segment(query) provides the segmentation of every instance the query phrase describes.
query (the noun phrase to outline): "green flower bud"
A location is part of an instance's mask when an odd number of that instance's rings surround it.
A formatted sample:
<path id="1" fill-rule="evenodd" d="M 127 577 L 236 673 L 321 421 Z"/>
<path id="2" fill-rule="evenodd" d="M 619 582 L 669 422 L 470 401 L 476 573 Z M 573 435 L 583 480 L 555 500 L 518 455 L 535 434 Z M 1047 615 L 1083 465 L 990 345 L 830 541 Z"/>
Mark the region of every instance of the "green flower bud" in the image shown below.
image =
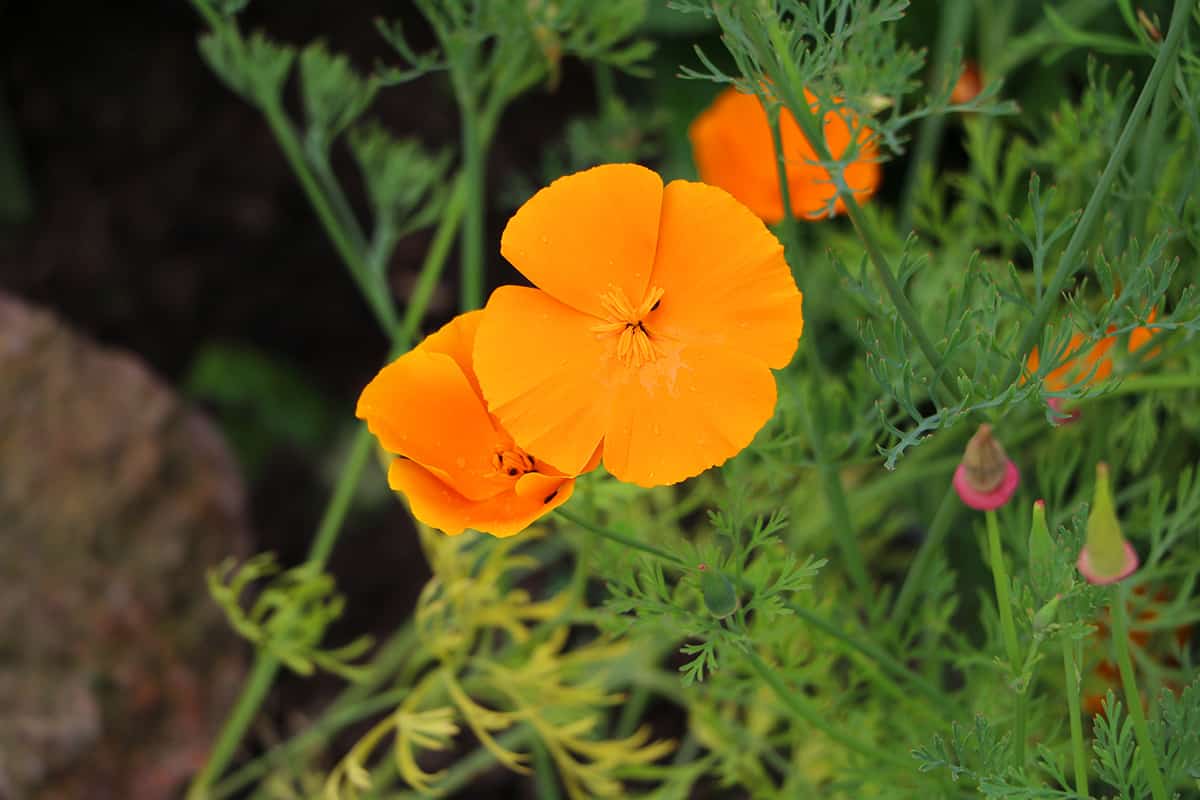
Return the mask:
<path id="1" fill-rule="evenodd" d="M 738 609 L 740 602 L 734 587 L 727 577 L 718 571 L 701 564 L 698 568 L 701 575 L 701 588 L 706 608 L 718 619 L 728 617 Z"/>

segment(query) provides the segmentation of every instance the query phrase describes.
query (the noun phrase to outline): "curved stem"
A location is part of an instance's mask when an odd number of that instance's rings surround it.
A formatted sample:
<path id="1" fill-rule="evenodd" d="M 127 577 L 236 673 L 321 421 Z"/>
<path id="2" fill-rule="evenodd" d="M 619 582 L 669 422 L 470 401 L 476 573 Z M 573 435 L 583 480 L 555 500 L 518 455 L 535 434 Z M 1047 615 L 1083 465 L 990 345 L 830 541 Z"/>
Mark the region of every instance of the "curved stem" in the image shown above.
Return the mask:
<path id="1" fill-rule="evenodd" d="M 1078 652 L 1079 646 L 1078 641 L 1064 638 L 1062 642 L 1064 669 L 1072 747 L 1072 755 L 1076 794 L 1082 798 L 1088 798 L 1088 765 L 1083 736 L 1080 700 L 1080 661 Z"/>
<path id="2" fill-rule="evenodd" d="M 484 255 L 484 240 L 486 232 L 486 175 L 486 140 L 481 129 L 479 112 L 461 105 L 463 136 L 463 166 L 466 184 L 465 217 L 461 232 L 460 312 L 478 308 L 483 305 L 485 288 Z"/>
<path id="3" fill-rule="evenodd" d="M 1170 796 L 1167 791 L 1159 761 L 1156 747 L 1149 730 L 1129 652 L 1129 625 L 1127 608 L 1129 593 L 1126 582 L 1122 581 L 1113 596 L 1110 607 L 1113 628 L 1112 639 L 1127 705 L 1133 722 L 1143 769 L 1149 781 L 1154 800 L 1167 800 Z"/>
<path id="4" fill-rule="evenodd" d="M 907 618 L 919 590 L 924 584 L 923 579 L 929 563 L 936 553 L 940 551 L 960 503 L 953 486 L 948 486 L 927 532 L 909 569 L 896 599 L 891 616 L 893 623 Z"/>
<path id="5" fill-rule="evenodd" d="M 1003 385 L 1010 385 L 1020 377 L 1025 357 L 1041 335 L 1049 315 L 1069 277 L 1074 274 L 1083 250 L 1106 205 L 1106 201 L 1143 118 L 1161 82 L 1169 70 L 1173 68 L 1192 5 L 1192 0 L 1176 0 L 1166 38 L 1159 51 L 1152 68 L 1096 186 L 1060 258 L 1056 269 L 1035 308 L 1031 320 L 1025 327 L 1013 352 L 1017 358 L 1003 381 Z"/>
<path id="6" fill-rule="evenodd" d="M 986 521 L 991 565 L 1003 640 L 1014 679 L 1019 681 L 1023 668 L 1010 595 L 1010 588 L 995 511 L 986 511 Z M 1014 765 L 1019 771 L 1024 767 L 1025 711 L 1025 690 L 1017 686 L 1016 709 L 1016 729 L 1014 735 Z"/>
<path id="7" fill-rule="evenodd" d="M 914 153 L 905 175 L 898 218 L 898 229 L 903 232 L 909 229 L 912 223 L 912 213 L 916 198 L 916 190 L 921 173 L 933 162 L 938 151 L 946 119 L 946 114 L 931 114 L 923 119 L 915 141 Z M 956 46 L 961 44 L 971 20 L 974 4 L 970 2 L 953 2 L 946 5 L 942 18 L 930 71 L 930 83 L 940 93 L 947 77 L 946 73 Z"/>
<path id="8" fill-rule="evenodd" d="M 209 794 L 208 787 L 220 776 L 232 757 L 271 687 L 280 667 L 280 661 L 269 650 L 258 650 L 250 675 L 244 684 L 235 706 L 226 720 L 206 764 L 195 776 L 187 794 L 188 800 L 208 800 Z M 365 426 L 361 426 L 326 509 L 309 552 L 308 563 L 323 566 L 328 557 L 372 449 L 372 437 Z"/>

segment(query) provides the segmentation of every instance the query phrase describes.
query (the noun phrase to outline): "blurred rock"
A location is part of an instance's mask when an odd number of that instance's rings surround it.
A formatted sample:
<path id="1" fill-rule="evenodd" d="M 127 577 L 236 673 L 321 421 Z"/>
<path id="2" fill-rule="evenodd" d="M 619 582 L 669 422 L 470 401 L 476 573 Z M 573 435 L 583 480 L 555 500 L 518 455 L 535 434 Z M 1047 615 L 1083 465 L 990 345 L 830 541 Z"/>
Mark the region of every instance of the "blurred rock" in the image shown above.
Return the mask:
<path id="1" fill-rule="evenodd" d="M 135 800 L 172 797 L 200 763 L 237 690 L 244 667 L 244 651 L 207 595 L 203 571 L 229 554 L 244 554 L 249 536 L 243 486 L 231 456 L 217 431 L 130 355 L 107 350 L 68 330 L 59 320 L 0 292 L 0 800 L 52 799 Z"/>

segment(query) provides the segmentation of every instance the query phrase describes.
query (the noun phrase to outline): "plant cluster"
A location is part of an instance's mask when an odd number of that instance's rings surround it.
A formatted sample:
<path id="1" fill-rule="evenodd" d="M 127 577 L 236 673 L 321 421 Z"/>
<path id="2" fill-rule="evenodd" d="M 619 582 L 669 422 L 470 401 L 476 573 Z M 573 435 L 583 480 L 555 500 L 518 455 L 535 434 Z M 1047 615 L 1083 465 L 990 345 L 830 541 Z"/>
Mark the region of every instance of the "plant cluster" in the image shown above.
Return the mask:
<path id="1" fill-rule="evenodd" d="M 189 798 L 229 798 L 253 785 L 262 797 L 360 798 L 453 795 L 495 764 L 530 778 L 538 797 L 833 797 L 1200 798 L 1200 686 L 1195 639 L 1200 548 L 1200 346 L 1200 206 L 1193 192 L 1200 167 L 1200 8 L 1193 0 L 915 3 L 899 0 L 672 0 L 668 3 L 507 0 L 415 3 L 437 49 L 419 53 L 394 20 L 377 26 L 400 59 L 362 75 L 320 41 L 298 51 L 241 28 L 245 0 L 193 0 L 209 29 L 199 47 L 216 74 L 261 112 L 395 352 L 360 402 L 361 425 L 304 565 L 284 571 L 266 556 L 213 572 L 211 589 L 235 628 L 256 646 L 255 667 Z M 323 633 L 341 608 L 324 566 L 377 443 L 390 452 L 391 485 L 408 499 L 432 574 L 410 623 L 377 645 L 328 646 Z M 566 386 L 571 328 L 543 323 L 568 305 L 616 352 L 613 378 L 677 356 L 690 374 L 704 371 L 660 337 L 678 296 L 701 298 L 763 380 L 754 416 L 732 378 L 696 383 L 696 412 L 651 403 L 623 430 L 605 383 Z M 501 243 L 485 237 L 487 155 L 517 97 L 558 86 L 568 57 L 595 69 L 598 103 L 542 161 L 554 174 L 510 178 L 518 206 Z M 695 268 L 627 298 L 600 285 L 594 310 L 580 293 L 597 274 L 619 289 L 637 263 L 605 264 L 606 249 L 644 247 L 632 184 L 655 173 L 618 162 L 686 160 L 688 124 L 701 179 L 725 186 L 660 181 L 651 241 L 667 252 L 677 223 Z M 335 672 L 348 685 L 310 728 L 251 759 L 235 756 L 281 667 Z M 410 79 L 441 81 L 461 115 L 459 151 L 434 154 L 363 119 L 379 93 Z M 423 449 L 415 429 L 446 424 L 422 400 L 434 372 L 456 382 L 480 431 Z M 461 317 L 413 347 L 457 236 Z M 399 299 L 388 277 L 399 240 L 433 227 L 418 282 Z M 699 108 L 645 102 L 716 83 L 741 98 L 698 128 Z M 503 287 L 485 305 L 486 262 L 501 253 L 542 289 Z M 360 167 L 370 224 L 354 210 L 331 159 L 344 146 Z M 803 291 L 803 332 L 787 323 L 768 258 Z M 649 37 L 665 19 L 700 44 L 655 56 Z M 561 199 L 615 174 L 609 208 Z M 702 280 L 723 263 L 735 264 L 723 303 Z M 740 228 L 703 215 L 719 203 L 736 204 Z M 982 91 L 957 85 L 965 48 Z M 335 734 L 359 722 L 361 734 L 349 749 L 333 748 Z M 762 300 L 741 335 L 736 311 Z M 548 479 L 555 491 L 520 507 Z M 473 468 L 495 450 L 494 474 Z"/>

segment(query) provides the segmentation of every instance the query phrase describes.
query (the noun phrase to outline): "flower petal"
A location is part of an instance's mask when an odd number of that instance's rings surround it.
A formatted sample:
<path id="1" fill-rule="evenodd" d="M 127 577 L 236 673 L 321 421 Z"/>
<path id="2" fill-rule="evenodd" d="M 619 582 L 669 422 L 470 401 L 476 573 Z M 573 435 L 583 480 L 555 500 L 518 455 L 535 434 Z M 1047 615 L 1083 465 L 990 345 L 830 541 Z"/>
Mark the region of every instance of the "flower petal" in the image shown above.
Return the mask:
<path id="1" fill-rule="evenodd" d="M 697 345 L 684 347 L 626 374 L 613 399 L 611 420 L 604 442 L 604 463 L 609 472 L 621 480 L 648 487 L 676 483 L 721 463 L 745 448 L 773 414 L 777 395 L 773 373 L 759 360 L 723 347 Z"/>
<path id="2" fill-rule="evenodd" d="M 395 459 L 388 470 L 389 485 L 408 499 L 413 516 L 423 523 L 451 535 L 456 535 L 469 528 L 500 537 L 512 536 L 529 526 L 535 520 L 566 502 L 573 492 L 574 480 L 559 478 L 539 483 L 539 489 L 550 487 L 543 493 L 527 493 L 523 495 L 510 489 L 487 499 L 476 501 L 467 499 L 415 462 L 405 459 Z M 520 480 L 525 480 L 536 475 L 531 472 Z"/>
<path id="3" fill-rule="evenodd" d="M 489 497 L 505 489 L 511 482 L 499 476 L 487 477 L 495 471 L 491 461 L 495 451 L 507 443 L 495 428 L 480 398 L 459 365 L 449 355 L 428 352 L 419 347 L 388 364 L 364 389 L 359 399 L 356 414 L 366 421 L 370 430 L 388 451 L 405 456 L 445 475 L 455 490 L 474 501 Z"/>
<path id="4" fill-rule="evenodd" d="M 659 242 L 651 284 L 664 290 L 660 307 L 647 318 L 648 329 L 689 345 L 702 344 L 721 347 L 749 356 L 773 368 L 782 368 L 791 360 L 803 328 L 802 299 L 784 257 L 783 247 L 756 216 L 722 189 L 695 182 L 674 181 L 665 188 Z"/>
<path id="5" fill-rule="evenodd" d="M 449 356 L 456 362 L 482 402 L 482 397 L 473 368 L 472 355 L 474 341 L 483 313 L 481 309 L 459 314 L 437 331 L 429 335 L 416 348 L 431 353 L 441 353 Z"/>
<path id="6" fill-rule="evenodd" d="M 767 222 L 773 224 L 783 219 L 783 212 L 772 139 L 767 116 L 757 96 L 730 89 L 721 93 L 710 107 L 700 114 L 688 129 L 698 173 L 704 182 L 723 188 Z"/>
<path id="7" fill-rule="evenodd" d="M 663 188 L 661 178 L 652 171 L 634 164 L 607 164 L 560 178 L 533 195 L 511 218 L 502 234 L 501 253 L 527 278 L 556 299 L 580 311 L 597 316 L 605 314 L 599 298 L 608 288 L 620 288 L 628 298 L 642 298 L 648 282 L 657 240 L 659 215 Z"/>
<path id="8" fill-rule="evenodd" d="M 610 391 L 605 390 L 607 371 L 621 366 L 591 329 L 596 319 L 562 303 L 539 289 L 508 286 L 497 289 L 489 300 L 475 341 L 474 367 L 490 409 L 514 440 L 529 454 L 567 474 L 579 474 L 597 449 L 607 424 Z"/>

